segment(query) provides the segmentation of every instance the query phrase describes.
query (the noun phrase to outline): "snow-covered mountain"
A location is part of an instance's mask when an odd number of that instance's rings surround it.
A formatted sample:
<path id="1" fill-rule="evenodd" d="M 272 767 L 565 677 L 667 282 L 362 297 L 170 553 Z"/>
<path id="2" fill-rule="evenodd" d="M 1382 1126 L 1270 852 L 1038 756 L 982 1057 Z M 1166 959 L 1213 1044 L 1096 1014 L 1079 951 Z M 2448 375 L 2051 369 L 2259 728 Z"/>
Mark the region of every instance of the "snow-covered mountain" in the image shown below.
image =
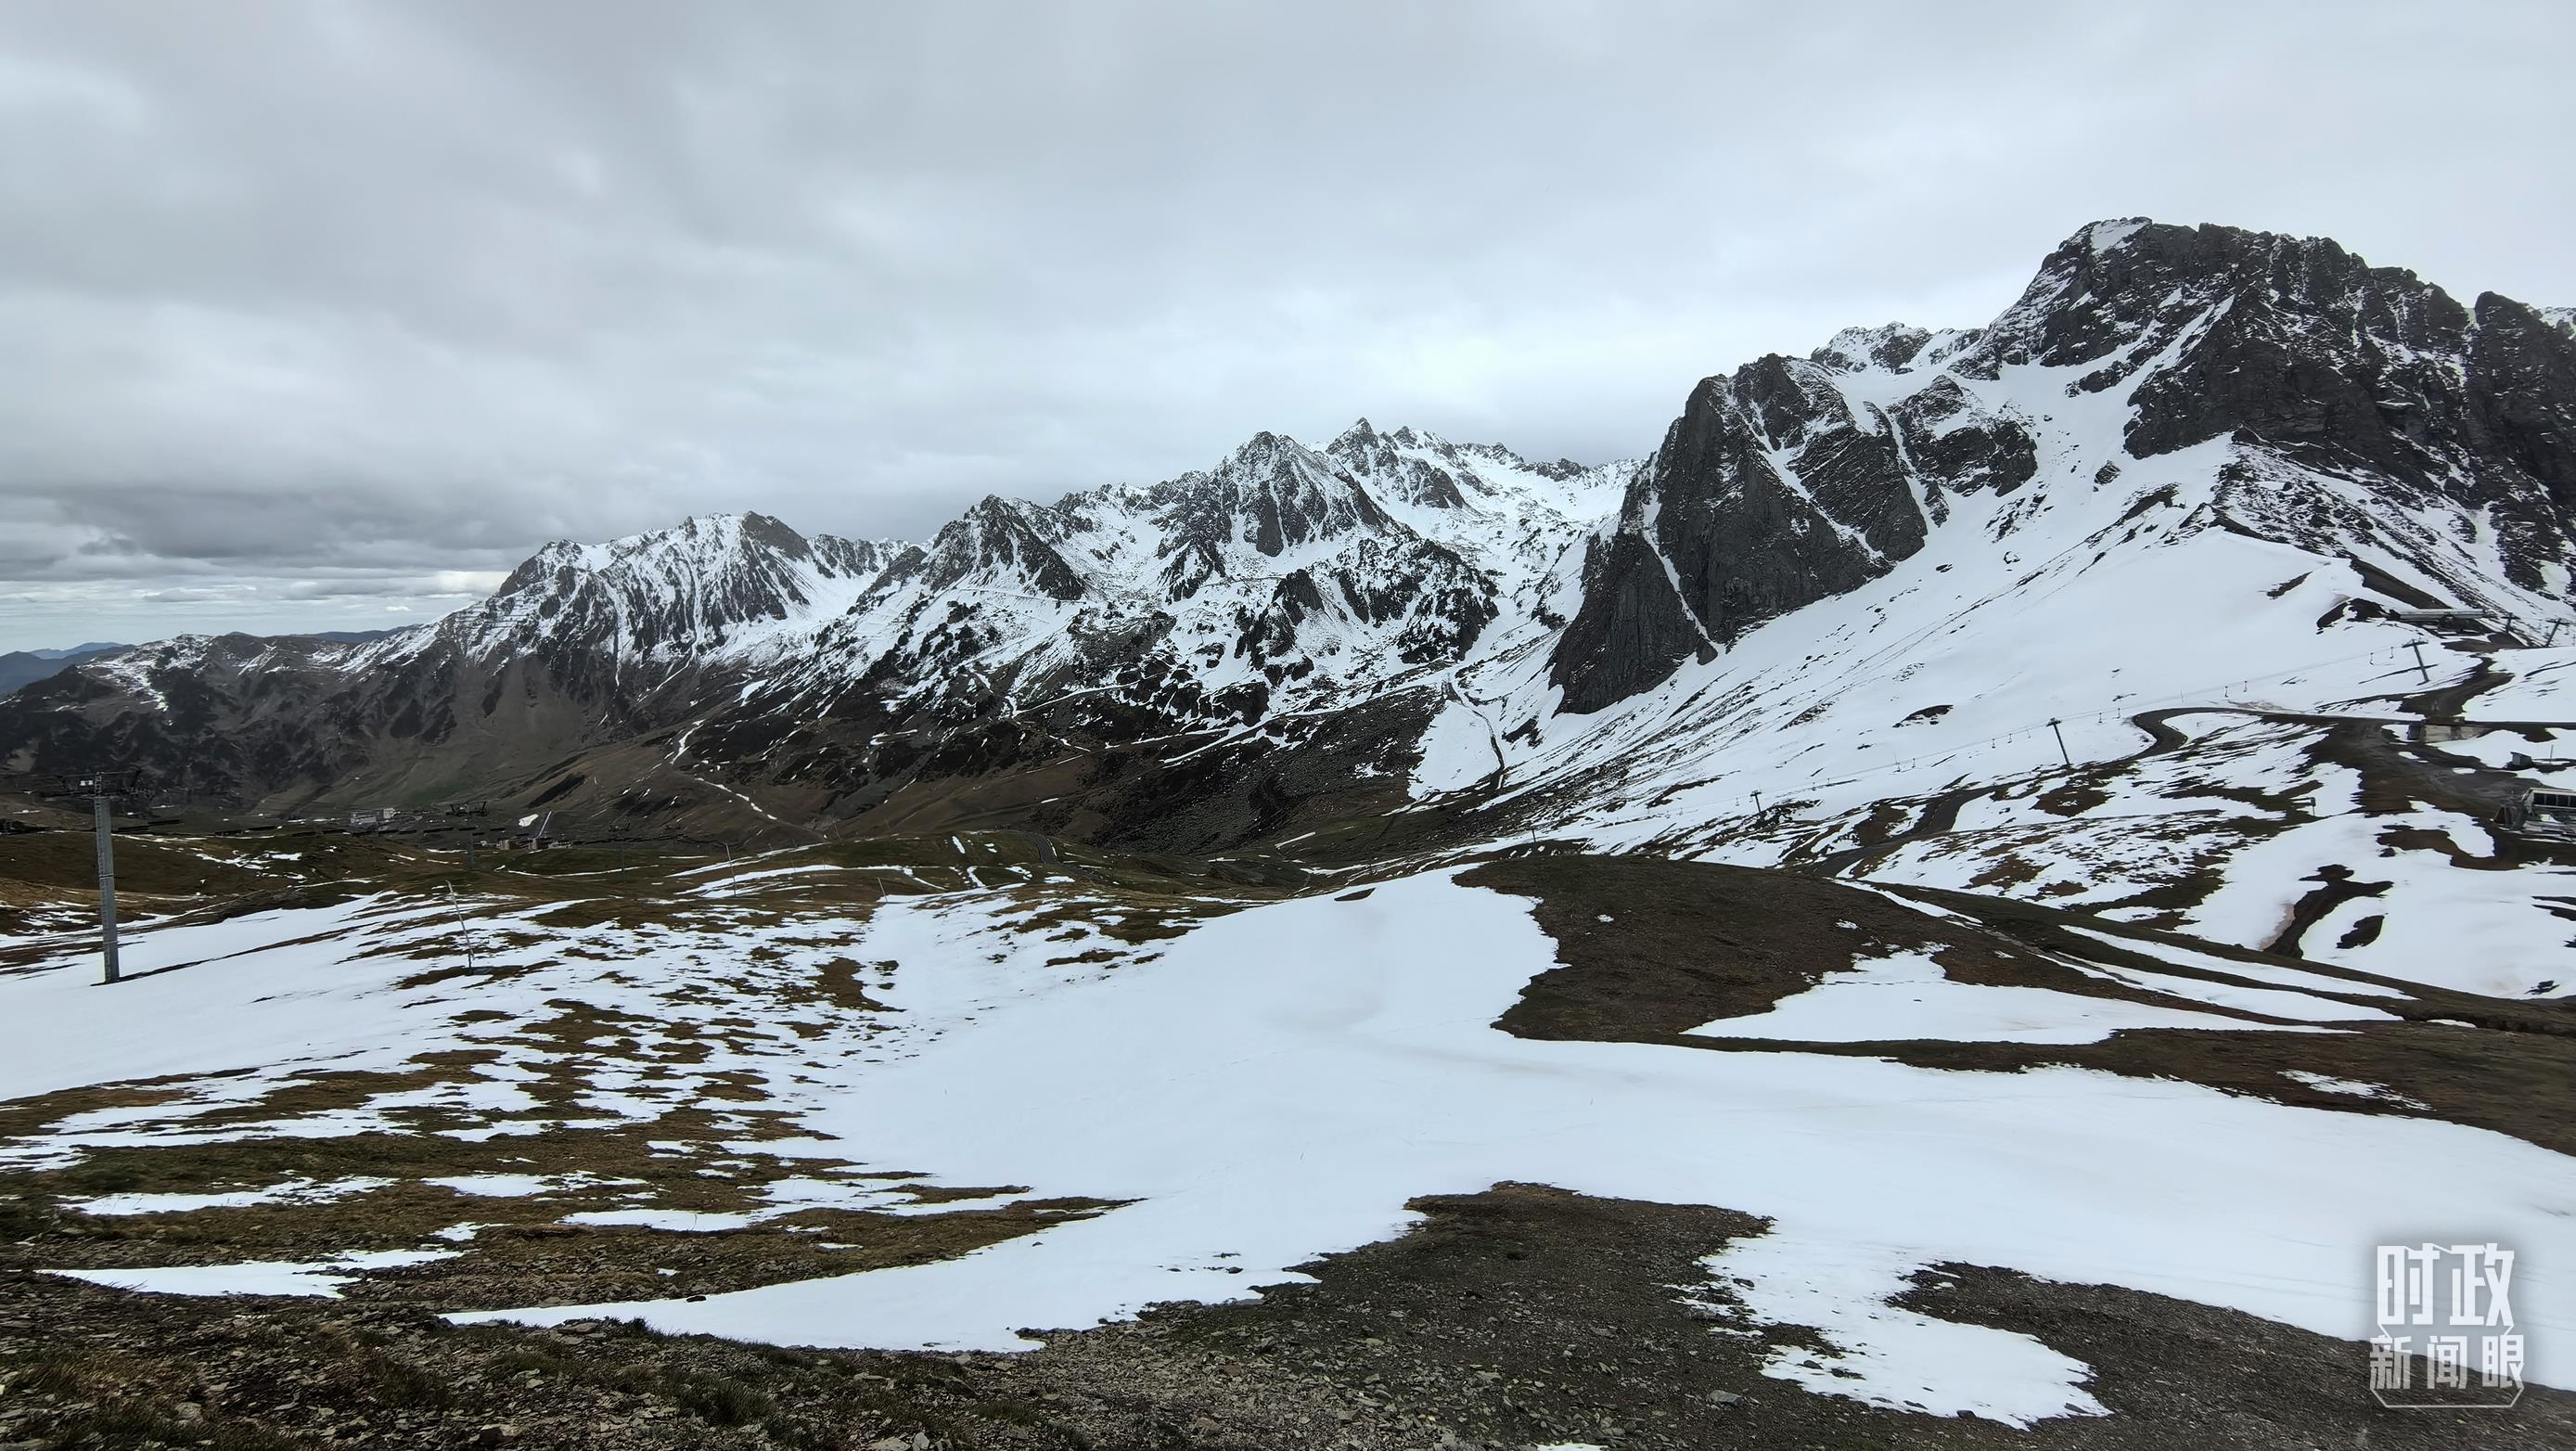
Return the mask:
<path id="1" fill-rule="evenodd" d="M 1584 612 L 1558 649 L 1554 673 L 1571 709 L 1594 710 L 1656 682 L 1684 658 L 1712 653 L 1754 626 L 1887 575 L 1960 515 L 2008 556 L 2027 558 L 2034 523 L 2107 503 L 2117 517 L 2151 520 L 2140 535 L 2225 529 L 2345 561 L 2372 598 L 2392 604 L 2486 606 L 2538 617 L 2565 610 L 2576 491 L 2576 374 L 2563 320 L 2489 293 L 2470 310 L 2407 272 L 2370 267 L 2329 241 L 2124 221 L 2093 224 L 2050 255 L 2019 301 L 1985 328 L 1937 335 L 1904 326 L 1845 332 L 1805 360 L 1771 356 L 1701 384 L 1622 506 L 1620 526 L 1596 554 Z"/>
<path id="2" fill-rule="evenodd" d="M 2020 301 L 1984 330 L 1937 335 L 1903 327 L 1847 332 L 1807 359 L 1767 358 L 1702 384 L 1588 556 L 1583 606 L 1546 661 L 1479 661 L 1459 671 L 1460 699 L 1434 721 L 1414 783 L 1591 843 L 2021 895 L 2356 964 L 2452 959 L 2487 992 L 2564 982 L 2566 864 L 2492 828 L 2493 813 L 2524 786 L 2549 780 L 2547 723 L 2571 718 L 2550 686 L 2571 652 L 2535 647 L 2565 634 L 2576 467 L 2576 359 L 2563 323 L 2491 294 L 2467 310 L 2407 273 L 2368 268 L 2330 243 L 2123 222 L 2091 226 L 2052 255 Z M 2476 620 L 2426 624 L 2434 609 L 2480 610 Z M 2475 721 L 2534 723 L 2501 736 Z"/>
<path id="3" fill-rule="evenodd" d="M 1202 472 L 1038 502 L 988 497 L 919 545 L 808 538 L 765 516 L 713 517 L 606 545 L 549 544 L 482 605 L 366 645 L 188 638 L 86 665 L 0 704 L 0 765 L 67 770 L 114 758 L 237 799 L 366 803 L 489 790 L 628 819 L 666 814 L 809 834 L 964 821 L 1203 850 L 1367 820 L 1390 840 L 1461 843 L 1547 832 L 1601 844 L 1965 882 L 2177 921 L 2200 912 L 2241 855 L 2323 821 L 2350 837 L 2358 808 L 2480 822 L 2515 778 L 2387 759 L 2389 730 L 2498 710 L 2519 721 L 2565 716 L 2535 684 L 2565 651 L 2529 648 L 2569 621 L 2576 510 L 2576 322 L 2490 293 L 2465 306 L 2407 272 L 2369 266 L 2330 241 L 2129 220 L 2088 225 L 2049 256 L 2017 302 L 1979 329 L 1851 328 L 1803 358 L 1769 356 L 1700 383 L 1649 460 L 1587 468 L 1360 422 L 1320 447 L 1265 432 Z M 2314 862 L 2296 854 L 2230 940 L 2275 937 Z M 2481 611 L 2441 634 L 2410 611 Z M 2535 917 L 2516 942 L 2560 931 Z"/>
<path id="4" fill-rule="evenodd" d="M 825 537 L 810 541 L 765 515 L 693 518 L 677 528 L 596 545 L 551 543 L 519 567 L 490 598 L 435 623 L 358 641 L 314 637 L 188 636 L 122 651 L 51 679 L 10 706 L 8 766 L 38 770 L 80 769 L 105 759 L 141 768 L 168 787 L 236 800 L 303 799 L 336 794 L 419 796 L 475 787 L 522 772 L 534 761 L 607 743 L 693 707 L 705 689 L 796 653 L 881 566 L 891 546 Z"/>
<path id="5" fill-rule="evenodd" d="M 1152 738 L 1245 731 L 1333 713 L 1402 692 L 1425 697 L 1459 663 L 1538 646 L 1569 562 L 1615 501 L 1629 469 L 1532 464 L 1496 446 L 1461 446 L 1408 428 L 1382 434 L 1363 420 L 1320 449 L 1270 433 L 1254 437 L 1213 468 L 1151 486 L 1092 489 L 1047 505 L 987 498 L 919 549 L 900 554 L 800 663 L 751 684 L 691 738 L 698 757 L 810 789 L 831 815 L 879 802 L 919 775 L 921 755 L 970 739 L 979 773 Z M 1417 731 L 1425 705 L 1398 734 Z"/>
<path id="6" fill-rule="evenodd" d="M 0 727 L 16 768 L 50 769 L 107 751 L 197 788 L 244 798 L 361 797 L 446 790 L 684 724 L 700 759 L 730 760 L 791 731 L 822 731 L 834 782 L 862 786 L 875 768 L 866 745 L 973 727 L 1079 699 L 1079 721 L 1115 737 L 1244 725 L 1380 693 L 1546 621 L 1564 561 L 1615 504 L 1626 470 L 1529 463 L 1496 446 L 1460 446 L 1408 428 L 1381 434 L 1364 421 L 1321 448 L 1263 433 L 1208 470 L 1149 486 L 1105 486 L 1047 504 L 988 497 L 921 545 L 805 537 L 766 515 L 712 516 L 604 545 L 548 544 L 487 600 L 437 623 L 364 644 L 194 636 L 136 650 L 53 687 Z"/>
<path id="7" fill-rule="evenodd" d="M 1212 468 L 1148 487 L 1117 486 L 1070 495 L 1051 506 L 989 498 L 892 565 L 830 629 L 807 669 L 775 683 L 798 692 L 879 688 L 887 710 L 936 699 L 980 707 L 987 694 L 1023 706 L 1076 690 L 1097 691 L 1160 714 L 1172 725 L 1252 720 L 1381 688 L 1423 666 L 1448 665 L 1475 652 L 1496 621 L 1527 617 L 1566 550 L 1602 517 L 1622 478 L 1621 470 L 1532 465 L 1497 447 L 1462 447 L 1407 428 L 1381 435 L 1363 420 L 1321 449 L 1265 432 Z"/>

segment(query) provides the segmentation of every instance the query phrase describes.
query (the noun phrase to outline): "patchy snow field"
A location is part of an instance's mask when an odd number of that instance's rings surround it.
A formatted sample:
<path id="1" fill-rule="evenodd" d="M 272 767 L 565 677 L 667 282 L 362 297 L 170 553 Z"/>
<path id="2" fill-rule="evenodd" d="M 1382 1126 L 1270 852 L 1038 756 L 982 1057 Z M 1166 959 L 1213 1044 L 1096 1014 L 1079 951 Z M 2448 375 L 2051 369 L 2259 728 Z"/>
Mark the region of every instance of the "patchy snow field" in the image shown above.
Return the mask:
<path id="1" fill-rule="evenodd" d="M 2524 1245 L 2537 1376 L 2555 1384 L 2575 1377 L 2576 1318 L 2559 1265 L 2576 1253 L 2576 1163 L 2509 1138 L 2440 1123 L 2294 1109 L 2197 1088 L 2066 1069 L 2006 1075 L 1942 1072 L 1859 1058 L 1515 1039 L 1489 1026 L 1554 954 L 1520 901 L 1429 875 L 1381 886 L 1368 898 L 1295 900 L 1212 921 L 1147 957 L 1074 973 L 1043 964 L 1048 945 L 1015 941 L 991 896 L 888 905 L 856 950 L 902 963 L 889 997 L 905 1018 L 901 1049 L 853 1075 L 807 1122 L 856 1157 L 917 1168 L 956 1184 L 1011 1182 L 1133 1204 L 941 1263 L 766 1287 L 703 1300 L 539 1309 L 484 1317 L 547 1323 L 594 1314 L 639 1315 L 661 1328 L 796 1344 L 993 1349 L 1029 1345 L 1025 1329 L 1089 1326 L 1171 1298 L 1229 1298 L 1300 1277 L 1296 1265 L 1399 1233 L 1410 1197 L 1533 1180 L 1600 1195 L 1729 1206 L 1772 1217 L 1802 1253 L 1728 1261 L 1790 1278 L 1750 1297 L 1755 1305 L 1797 1305 L 1846 1351 L 1831 1389 L 1902 1405 L 1938 1378 L 1963 1408 L 2017 1422 L 2087 1408 L 2073 1371 L 2036 1352 L 2001 1354 L 1961 1329 L 1852 1331 L 1912 1269 L 1944 1261 L 2010 1267 L 2055 1280 L 2108 1283 L 2235 1308 L 2337 1336 L 2367 1335 L 2369 1246 L 2398 1225 L 2447 1225 Z"/>
<path id="2" fill-rule="evenodd" d="M 762 1146 L 847 1166 L 758 1186 L 756 1207 L 718 1213 L 632 1199 L 563 1222 L 697 1233 L 744 1229 L 807 1205 L 933 1213 L 915 1193 L 1026 1185 L 1006 1196 L 1116 1203 L 947 1259 L 679 1299 L 459 1313 L 540 1324 L 604 1314 L 753 1341 L 852 1347 L 1009 1349 L 1174 1300 L 1226 1300 L 1306 1278 L 1298 1266 L 1402 1233 L 1412 1198 L 1530 1181 L 1613 1198 L 1725 1207 L 1771 1218 L 1771 1233 L 1716 1255 L 1708 1270 L 1752 1322 L 1815 1326 L 1831 1351 L 1776 1355 L 1768 1373 L 1830 1395 L 2009 1422 L 2098 1413 L 2080 1364 L 2026 1336 L 1939 1321 L 1886 1304 L 1921 1269 L 1952 1262 L 2176 1296 L 2354 1340 L 2369 1334 L 2371 1246 L 2392 1234 L 2453 1233 L 2520 1247 L 2516 1300 L 2542 1383 L 2576 1384 L 2576 1162 L 2515 1139 L 2438 1120 L 2293 1107 L 2183 1083 L 2067 1068 L 1961 1073 L 1794 1046 L 1888 1036 L 2076 1044 L 2139 1025 L 2266 1029 L 2192 1005 L 2275 1012 L 2310 1034 L 2377 1013 L 2302 990 L 2356 986 L 2281 969 L 2259 989 L 2131 970 L 2176 1007 L 1949 982 L 1928 959 L 1891 955 L 1753 1014 L 1703 1026 L 1731 1047 L 1522 1039 L 1491 1026 L 1557 957 L 1524 901 L 1428 872 L 1349 894 L 1252 905 L 1141 947 L 1085 927 L 1060 895 L 1001 888 L 887 899 L 868 912 L 754 919 L 731 898 L 697 898 L 683 924 L 549 927 L 543 911 L 381 899 L 138 934 L 137 961 L 197 965 L 98 990 L 82 958 L 0 978 L 0 1096 L 179 1074 L 172 1100 L 75 1114 L 6 1148 L 15 1163 L 61 1163 L 94 1146 L 405 1131 L 409 1112 L 435 1106 L 451 1138 L 645 1121 L 716 1092 L 787 1117 L 805 1137 Z M 389 1089 L 351 1108 L 206 1122 L 314 1069 L 384 1072 L 455 1050 L 483 1050 L 455 1081 Z M 358 1259 L 89 1272 L 99 1282 L 186 1293 L 335 1293 Z M 541 1169 L 428 1180 L 491 1204 L 573 1184 Z M 866 1012 L 816 1001 L 812 985 L 836 963 L 865 963 Z M 529 1089 L 569 1073 L 598 1118 L 542 1117 Z M 278 1184 L 227 1204 L 366 1191 L 338 1182 Z M 547 1035 L 571 1017 L 614 1024 L 613 1045 Z M 463 1225 L 403 1254 L 452 1255 Z M 140 1214 L 174 1206 L 140 1196 L 101 1207 Z"/>

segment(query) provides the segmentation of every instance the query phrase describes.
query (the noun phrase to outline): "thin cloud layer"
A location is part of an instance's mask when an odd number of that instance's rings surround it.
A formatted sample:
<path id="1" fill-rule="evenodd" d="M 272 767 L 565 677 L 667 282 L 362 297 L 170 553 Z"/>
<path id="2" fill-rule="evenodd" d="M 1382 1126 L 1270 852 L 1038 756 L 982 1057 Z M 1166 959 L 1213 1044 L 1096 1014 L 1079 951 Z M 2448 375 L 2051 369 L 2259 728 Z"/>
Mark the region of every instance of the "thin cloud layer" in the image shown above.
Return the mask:
<path id="1" fill-rule="evenodd" d="M 1037 495 L 1200 467 L 1258 428 L 1325 436 L 1358 414 L 1587 462 L 1649 451 L 1693 379 L 1765 351 L 1806 351 L 1849 322 L 1976 323 L 2008 301 L 2044 249 L 2089 218 L 2138 213 L 2324 234 L 2458 289 L 2576 302 L 2576 189 L 2556 153 L 2576 114 L 2557 72 L 2576 25 L 2558 4 L 2454 7 L 2435 33 L 2420 6 L 1887 7 L 1829 18 L 1701 5 L 1133 6 L 592 3 L 38 4 L 0 8 L 1 648 L 206 628 L 360 628 L 453 608 L 547 537 L 607 538 L 712 509 L 761 507 L 811 531 L 920 536 L 982 491 Z"/>

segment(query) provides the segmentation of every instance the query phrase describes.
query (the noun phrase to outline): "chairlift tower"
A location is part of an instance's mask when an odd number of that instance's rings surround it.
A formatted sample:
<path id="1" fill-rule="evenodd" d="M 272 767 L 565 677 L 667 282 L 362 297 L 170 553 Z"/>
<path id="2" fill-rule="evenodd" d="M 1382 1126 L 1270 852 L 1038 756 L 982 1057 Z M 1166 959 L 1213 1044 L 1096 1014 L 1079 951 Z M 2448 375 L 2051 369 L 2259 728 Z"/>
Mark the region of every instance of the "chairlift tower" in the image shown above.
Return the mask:
<path id="1" fill-rule="evenodd" d="M 468 832 L 466 847 L 466 869 L 469 874 L 476 870 L 476 849 L 480 825 L 475 819 L 487 815 L 487 801 L 478 800 L 450 803 L 444 807 L 444 814 L 453 820 L 462 819 Z"/>

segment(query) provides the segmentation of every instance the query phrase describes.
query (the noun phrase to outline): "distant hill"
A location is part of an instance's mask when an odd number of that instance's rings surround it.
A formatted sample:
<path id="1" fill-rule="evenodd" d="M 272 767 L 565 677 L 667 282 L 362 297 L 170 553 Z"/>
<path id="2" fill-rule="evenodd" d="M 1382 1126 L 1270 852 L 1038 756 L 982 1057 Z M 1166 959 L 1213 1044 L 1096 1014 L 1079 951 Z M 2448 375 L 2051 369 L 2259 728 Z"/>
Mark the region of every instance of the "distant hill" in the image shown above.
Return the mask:
<path id="1" fill-rule="evenodd" d="M 108 642 L 91 642 L 67 649 L 48 649 L 0 654 L 0 695 L 5 695 L 35 681 L 47 678 L 88 660 L 129 647 L 123 644 Z"/>
<path id="2" fill-rule="evenodd" d="M 0 697 L 20 688 L 96 658 L 135 647 L 121 642 L 93 641 L 66 648 L 37 649 L 0 654 Z M 275 637 L 345 644 L 366 643 L 394 633 L 389 629 L 372 630 L 302 632 Z"/>
<path id="3" fill-rule="evenodd" d="M 52 661 L 67 660 L 77 657 L 87 656 L 130 647 L 122 642 L 93 641 L 84 643 L 65 649 L 41 649 L 25 652 L 39 659 Z"/>

